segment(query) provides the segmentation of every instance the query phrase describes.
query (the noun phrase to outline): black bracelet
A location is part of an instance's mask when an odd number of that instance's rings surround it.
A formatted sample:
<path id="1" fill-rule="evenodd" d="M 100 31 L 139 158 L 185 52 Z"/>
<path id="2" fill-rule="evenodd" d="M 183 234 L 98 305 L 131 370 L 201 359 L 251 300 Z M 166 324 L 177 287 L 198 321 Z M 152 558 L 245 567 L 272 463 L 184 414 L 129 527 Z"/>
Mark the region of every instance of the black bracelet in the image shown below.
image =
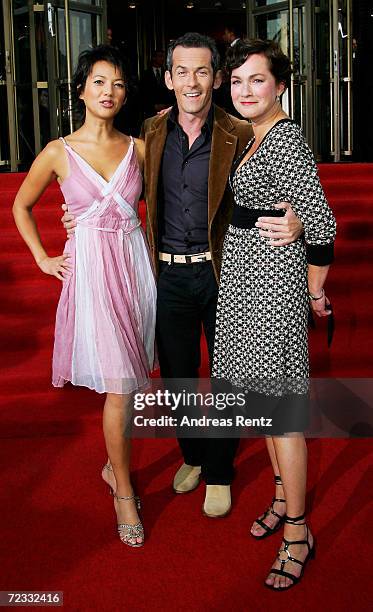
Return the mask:
<path id="1" fill-rule="evenodd" d="M 325 296 L 325 292 L 323 288 L 320 290 L 322 291 L 321 295 L 317 297 L 309 292 L 308 295 L 310 300 L 315 301 L 317 301 L 321 299 Z"/>

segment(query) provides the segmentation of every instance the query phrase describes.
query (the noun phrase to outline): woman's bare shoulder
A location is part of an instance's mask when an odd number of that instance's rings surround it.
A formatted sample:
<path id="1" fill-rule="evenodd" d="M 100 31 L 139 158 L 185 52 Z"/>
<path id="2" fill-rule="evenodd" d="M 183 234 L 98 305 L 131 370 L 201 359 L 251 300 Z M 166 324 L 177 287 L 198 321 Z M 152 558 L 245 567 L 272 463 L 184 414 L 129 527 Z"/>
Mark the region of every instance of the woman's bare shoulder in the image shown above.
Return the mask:
<path id="1" fill-rule="evenodd" d="M 45 171 L 54 173 L 57 177 L 62 178 L 68 173 L 66 154 L 62 140 L 58 139 L 49 142 L 37 157 L 30 170 Z"/>
<path id="2" fill-rule="evenodd" d="M 55 159 L 61 156 L 61 152 L 62 154 L 64 150 L 64 146 L 63 143 L 61 139 L 56 139 L 49 142 L 42 151 L 41 154 L 51 159 Z"/>

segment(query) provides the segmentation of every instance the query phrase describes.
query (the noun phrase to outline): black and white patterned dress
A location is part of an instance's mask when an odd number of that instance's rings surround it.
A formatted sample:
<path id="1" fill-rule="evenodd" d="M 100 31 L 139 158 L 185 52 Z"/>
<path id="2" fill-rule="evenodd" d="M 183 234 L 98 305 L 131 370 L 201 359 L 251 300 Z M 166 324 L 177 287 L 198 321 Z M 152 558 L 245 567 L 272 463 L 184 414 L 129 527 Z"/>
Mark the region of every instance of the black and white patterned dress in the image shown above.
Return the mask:
<path id="1" fill-rule="evenodd" d="M 308 320 L 307 262 L 317 265 L 325 265 L 331 262 L 335 230 L 335 219 L 326 201 L 318 176 L 313 156 L 298 125 L 290 119 L 284 119 L 275 124 L 252 156 L 238 169 L 233 171 L 231 181 L 236 206 L 272 210 L 279 201 L 288 201 L 304 227 L 304 236 L 288 246 L 274 247 L 269 244 L 269 239 L 260 237 L 258 228 L 244 229 L 230 225 L 225 238 L 216 323 L 216 331 L 212 375 L 238 386 L 270 393 L 274 389 L 272 381 L 307 378 L 309 373 L 307 328 Z M 242 155 L 242 159 L 254 141 L 251 141 Z"/>

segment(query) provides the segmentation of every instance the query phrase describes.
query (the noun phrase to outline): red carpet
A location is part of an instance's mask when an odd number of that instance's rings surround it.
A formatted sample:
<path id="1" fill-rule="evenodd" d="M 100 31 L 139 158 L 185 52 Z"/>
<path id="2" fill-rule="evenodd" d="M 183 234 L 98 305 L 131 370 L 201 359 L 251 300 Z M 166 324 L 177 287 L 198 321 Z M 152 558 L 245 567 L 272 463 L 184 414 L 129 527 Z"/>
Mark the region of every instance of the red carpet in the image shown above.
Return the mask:
<path id="1" fill-rule="evenodd" d="M 134 481 L 143 500 L 147 541 L 144 549 L 132 550 L 120 544 L 114 530 L 114 513 L 111 499 L 98 475 L 105 456 L 100 419 L 102 398 L 84 389 L 55 390 L 49 385 L 54 315 L 60 287 L 58 281 L 39 272 L 13 225 L 10 209 L 21 175 L 0 175 L 2 260 L 0 288 L 2 369 L 0 374 L 1 440 L 1 555 L 0 590 L 63 590 L 66 610 L 203 611 L 299 610 L 330 609 L 343 611 L 368 609 L 372 596 L 370 572 L 372 546 L 371 507 L 372 476 L 370 440 L 309 440 L 309 466 L 308 507 L 312 512 L 311 523 L 318 541 L 317 559 L 310 564 L 301 585 L 286 593 L 274 593 L 262 587 L 262 581 L 271 563 L 280 540 L 279 534 L 261 543 L 247 537 L 251 520 L 264 509 L 272 495 L 270 472 L 263 440 L 243 441 L 237 461 L 237 476 L 232 489 L 235 510 L 223 521 L 202 518 L 203 487 L 186 496 L 174 496 L 169 485 L 181 458 L 174 440 L 135 440 L 133 457 Z M 337 258 L 327 285 L 336 316 L 336 332 L 332 348 L 328 350 L 323 325 L 312 333 L 312 363 L 314 376 L 371 377 L 373 346 L 373 283 L 371 271 L 373 260 L 373 166 L 366 164 L 320 166 L 321 178 L 338 221 Z M 61 254 L 65 237 L 59 222 L 62 198 L 57 185 L 51 185 L 36 210 L 42 237 L 51 255 Z"/>

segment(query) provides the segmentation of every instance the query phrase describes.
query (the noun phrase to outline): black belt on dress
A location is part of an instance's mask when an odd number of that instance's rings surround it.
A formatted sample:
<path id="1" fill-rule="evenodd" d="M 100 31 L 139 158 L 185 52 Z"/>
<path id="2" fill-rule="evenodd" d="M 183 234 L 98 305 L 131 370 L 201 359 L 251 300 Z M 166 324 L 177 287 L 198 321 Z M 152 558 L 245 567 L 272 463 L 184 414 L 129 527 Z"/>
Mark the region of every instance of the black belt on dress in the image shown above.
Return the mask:
<path id="1" fill-rule="evenodd" d="M 234 204 L 233 213 L 231 221 L 231 225 L 238 228 L 243 229 L 252 229 L 257 221 L 259 217 L 283 217 L 286 211 L 283 209 L 257 209 L 247 208 L 240 205 Z"/>

